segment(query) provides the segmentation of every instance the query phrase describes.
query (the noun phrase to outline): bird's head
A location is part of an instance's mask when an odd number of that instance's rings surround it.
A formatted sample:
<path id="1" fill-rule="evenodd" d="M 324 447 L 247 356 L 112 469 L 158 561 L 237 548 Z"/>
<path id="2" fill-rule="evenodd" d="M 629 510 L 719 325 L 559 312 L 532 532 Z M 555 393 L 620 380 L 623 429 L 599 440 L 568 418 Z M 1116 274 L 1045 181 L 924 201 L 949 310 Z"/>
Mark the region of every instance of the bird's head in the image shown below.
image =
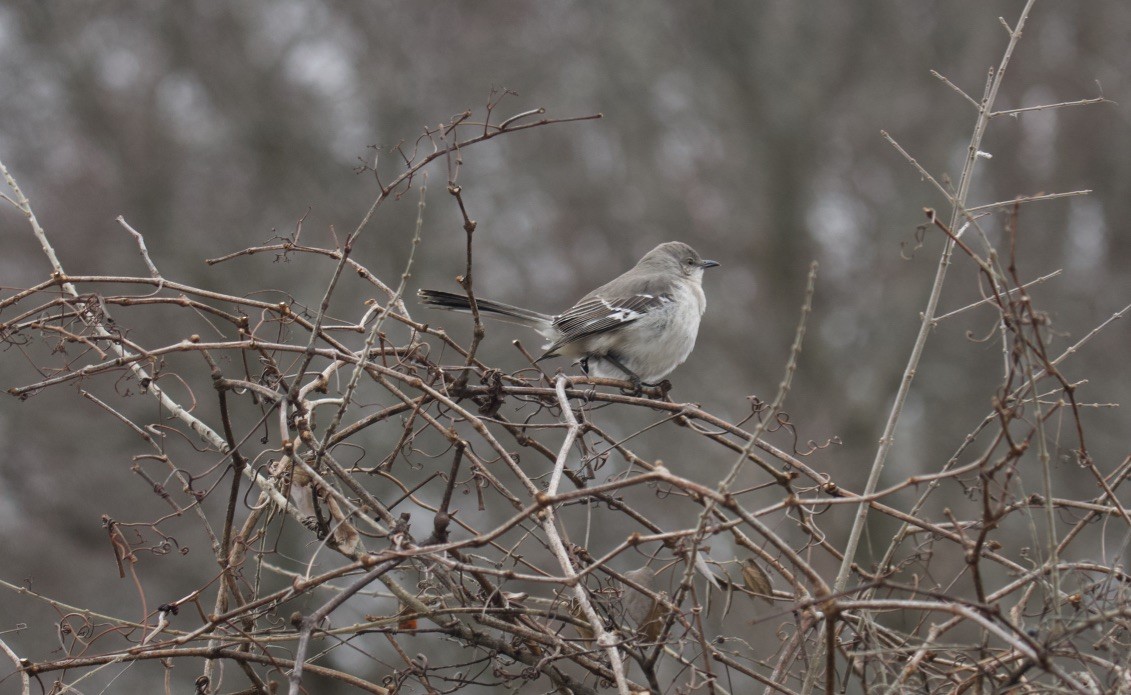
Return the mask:
<path id="1" fill-rule="evenodd" d="M 660 244 L 642 258 L 638 265 L 661 269 L 679 274 L 696 280 L 700 280 L 705 269 L 721 265 L 716 261 L 703 259 L 698 252 L 683 242 L 673 241 Z"/>

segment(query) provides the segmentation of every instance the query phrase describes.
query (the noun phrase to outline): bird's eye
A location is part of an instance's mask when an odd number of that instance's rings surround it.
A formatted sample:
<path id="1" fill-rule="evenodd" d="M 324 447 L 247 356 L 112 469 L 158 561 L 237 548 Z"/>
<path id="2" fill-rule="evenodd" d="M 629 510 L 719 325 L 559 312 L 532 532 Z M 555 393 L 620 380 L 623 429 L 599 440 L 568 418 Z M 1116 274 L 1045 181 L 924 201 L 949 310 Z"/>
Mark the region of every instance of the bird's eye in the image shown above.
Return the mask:
<path id="1" fill-rule="evenodd" d="M 689 265 L 691 265 L 694 263 L 694 259 L 689 257 L 690 258 L 686 258 L 684 262 Z"/>

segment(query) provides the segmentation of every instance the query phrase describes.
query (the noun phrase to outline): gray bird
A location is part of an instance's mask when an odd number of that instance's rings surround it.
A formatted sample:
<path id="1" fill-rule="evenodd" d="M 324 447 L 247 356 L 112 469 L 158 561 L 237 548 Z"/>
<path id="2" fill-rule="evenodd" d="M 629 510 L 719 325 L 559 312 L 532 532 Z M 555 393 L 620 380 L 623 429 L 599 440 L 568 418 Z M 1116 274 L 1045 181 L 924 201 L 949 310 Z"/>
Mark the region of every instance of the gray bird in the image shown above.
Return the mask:
<path id="1" fill-rule="evenodd" d="M 703 258 L 687 244 L 673 241 L 661 244 L 649 252 L 630 270 L 586 295 L 563 313 L 553 316 L 485 299 L 475 300 L 481 315 L 530 327 L 549 341 L 539 361 L 560 355 L 579 361 L 585 373 L 600 377 L 628 379 L 637 391 L 641 385 L 657 383 L 684 362 L 694 347 L 701 317 L 707 306 L 701 282 L 704 270 L 720 264 Z M 436 290 L 419 290 L 418 295 L 423 304 L 442 309 L 471 312 L 467 296 Z"/>

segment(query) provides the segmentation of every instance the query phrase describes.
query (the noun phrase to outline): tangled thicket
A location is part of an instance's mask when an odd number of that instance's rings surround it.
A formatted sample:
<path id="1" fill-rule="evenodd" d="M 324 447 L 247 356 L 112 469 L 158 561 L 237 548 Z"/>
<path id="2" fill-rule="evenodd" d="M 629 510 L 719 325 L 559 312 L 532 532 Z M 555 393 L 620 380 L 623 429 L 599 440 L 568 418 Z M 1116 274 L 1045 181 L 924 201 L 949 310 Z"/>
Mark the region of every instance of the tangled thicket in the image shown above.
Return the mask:
<path id="1" fill-rule="evenodd" d="M 1123 549 L 1131 519 L 1118 497 L 1131 463 L 1092 460 L 1074 384 L 1058 368 L 1083 340 L 1058 355 L 1046 348 L 1047 319 L 1032 303 L 1014 253 L 1021 204 L 965 208 L 970 176 L 1003 71 L 987 85 L 965 172 L 956 190 L 938 186 L 955 206 L 948 222 L 930 210 L 921 234 L 945 239 L 939 279 L 922 324 L 926 335 L 950 255 L 979 269 L 983 304 L 997 310 L 1003 368 L 983 420 L 952 452 L 923 458 L 945 461 L 940 468 L 879 489 L 880 473 L 916 362 L 912 357 L 866 490 L 852 490 L 813 465 L 782 406 L 803 340 L 812 289 L 800 302 L 798 336 L 779 393 L 769 401 L 751 398 L 748 418 L 732 423 L 657 388 L 631 393 L 625 383 L 547 373 L 537 365 L 509 374 L 477 358 L 484 330 L 476 315 L 468 344 L 432 326 L 404 301 L 412 260 L 396 283 L 383 281 L 355 259 L 370 221 L 386 203 L 420 195 L 417 228 L 378 243 L 416 248 L 425 208 L 424 168 L 446 164 L 447 192 L 462 214 L 465 267 L 459 283 L 473 297 L 475 230 L 458 183 L 462 150 L 514 132 L 561 123 L 536 111 L 498 120 L 494 101 L 481 121 L 466 113 L 427 133 L 403 157 L 401 175 L 378 185 L 378 198 L 352 235 L 325 245 L 307 243 L 300 232 L 208 262 L 237 265 L 260 253 L 290 262 L 278 265 L 276 296 L 290 296 L 302 273 L 329 277 L 318 307 L 203 289 L 163 276 L 137 232 L 125 224 L 150 272 L 140 276 L 67 275 L 12 177 L 3 173 L 54 267 L 50 278 L 0 300 L 2 340 L 26 354 L 44 378 L 9 390 L 24 400 L 47 388 L 73 387 L 107 420 L 136 433 L 141 452 L 130 469 L 155 493 L 152 507 L 103 518 L 121 575 L 133 578 L 141 615 L 100 615 L 7 583 L 4 590 L 55 603 L 64 654 L 26 659 L 4 646 L 27 693 L 30 679 L 72 684 L 104 666 L 142 661 L 168 674 L 175 664 L 195 663 L 198 692 L 249 692 L 314 692 L 334 681 L 368 692 L 449 692 L 481 686 L 591 693 L 615 686 L 621 692 L 835 692 L 1131 692 L 1128 579 L 1121 566 L 1096 558 L 1106 543 Z M 140 550 L 174 546 L 190 525 L 211 543 L 207 582 L 185 597 L 147 596 Z M 638 454 L 640 442 L 674 427 L 685 441 L 681 465 Z M 1071 465 L 1094 482 L 1095 494 L 1074 497 L 1053 487 L 1050 469 Z M 995 249 L 979 226 L 985 215 L 1005 217 L 1007 248 Z M 374 297 L 365 303 L 333 302 L 355 280 Z M 651 424 L 626 434 L 617 422 L 625 412 L 645 413 Z M 724 460 L 718 481 L 705 479 L 712 468 L 687 464 Z M 864 528 L 872 534 L 869 559 L 856 551 Z M 96 393 L 110 383 L 115 399 Z"/>

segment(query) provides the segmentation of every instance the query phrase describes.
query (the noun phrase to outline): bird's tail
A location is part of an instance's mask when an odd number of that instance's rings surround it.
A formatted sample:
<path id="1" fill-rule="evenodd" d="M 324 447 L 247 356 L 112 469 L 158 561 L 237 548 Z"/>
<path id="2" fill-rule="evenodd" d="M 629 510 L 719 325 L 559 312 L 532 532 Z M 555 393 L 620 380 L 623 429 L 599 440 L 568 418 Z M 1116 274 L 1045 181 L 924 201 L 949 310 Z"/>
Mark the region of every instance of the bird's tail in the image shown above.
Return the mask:
<path id="1" fill-rule="evenodd" d="M 480 313 L 495 319 L 529 327 L 541 333 L 551 330 L 553 317 L 529 310 L 485 299 L 476 298 L 476 304 Z M 467 296 L 444 291 L 420 289 L 417 294 L 422 304 L 439 309 L 470 313 L 471 309 L 470 302 Z"/>

